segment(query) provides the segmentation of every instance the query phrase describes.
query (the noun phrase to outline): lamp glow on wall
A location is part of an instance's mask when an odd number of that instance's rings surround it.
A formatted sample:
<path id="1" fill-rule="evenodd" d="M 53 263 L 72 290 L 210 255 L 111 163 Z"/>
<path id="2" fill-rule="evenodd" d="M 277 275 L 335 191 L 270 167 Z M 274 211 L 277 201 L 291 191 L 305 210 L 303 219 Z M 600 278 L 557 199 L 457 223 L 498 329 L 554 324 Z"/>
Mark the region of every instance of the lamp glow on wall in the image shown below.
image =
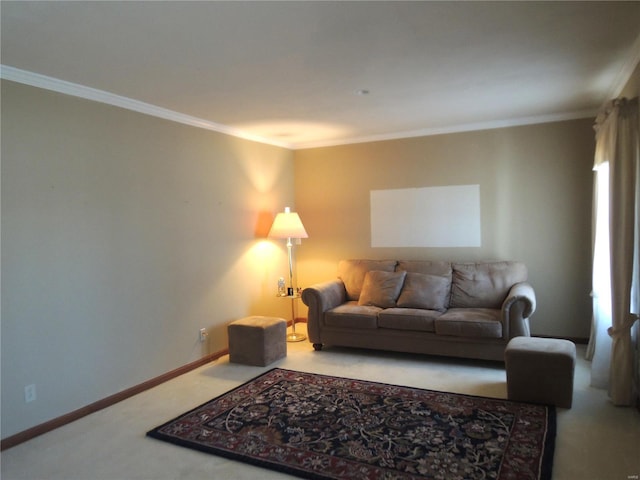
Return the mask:
<path id="1" fill-rule="evenodd" d="M 287 239 L 287 243 L 289 268 L 289 280 L 288 297 L 290 297 L 292 302 L 292 333 L 287 335 L 287 341 L 303 341 L 307 336 L 295 332 L 295 313 L 294 302 L 298 295 L 293 283 L 293 259 L 292 250 L 293 246 L 292 239 L 297 239 L 308 238 L 308 235 L 298 214 L 290 211 L 290 207 L 286 207 L 284 212 L 278 213 L 274 221 L 268 236 L 271 238 Z"/>

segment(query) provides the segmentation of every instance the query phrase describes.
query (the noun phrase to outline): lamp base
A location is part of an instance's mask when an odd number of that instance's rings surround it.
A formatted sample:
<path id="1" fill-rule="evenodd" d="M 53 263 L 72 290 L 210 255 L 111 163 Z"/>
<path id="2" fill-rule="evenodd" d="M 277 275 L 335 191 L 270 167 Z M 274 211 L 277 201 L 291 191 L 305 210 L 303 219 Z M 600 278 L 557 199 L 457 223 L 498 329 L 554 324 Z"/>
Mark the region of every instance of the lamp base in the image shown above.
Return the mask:
<path id="1" fill-rule="evenodd" d="M 294 332 L 286 334 L 286 338 L 287 342 L 299 342 L 305 340 L 306 340 L 307 337 L 303 334 Z"/>

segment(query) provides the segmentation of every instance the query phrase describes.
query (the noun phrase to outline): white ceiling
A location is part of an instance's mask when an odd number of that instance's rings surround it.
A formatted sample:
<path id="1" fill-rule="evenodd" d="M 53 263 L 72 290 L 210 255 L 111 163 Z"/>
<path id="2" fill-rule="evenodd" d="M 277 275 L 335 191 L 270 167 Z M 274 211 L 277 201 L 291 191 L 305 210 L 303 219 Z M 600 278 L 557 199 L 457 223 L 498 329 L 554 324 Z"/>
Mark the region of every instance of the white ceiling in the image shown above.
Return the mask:
<path id="1" fill-rule="evenodd" d="M 640 2 L 339 2 L 291 1 L 287 2 L 205 1 L 54 2 L 2 1 L 0 7 L 2 77 L 70 92 L 209 128 L 292 148 L 298 148 L 593 116 L 602 103 L 617 94 L 640 58 Z"/>

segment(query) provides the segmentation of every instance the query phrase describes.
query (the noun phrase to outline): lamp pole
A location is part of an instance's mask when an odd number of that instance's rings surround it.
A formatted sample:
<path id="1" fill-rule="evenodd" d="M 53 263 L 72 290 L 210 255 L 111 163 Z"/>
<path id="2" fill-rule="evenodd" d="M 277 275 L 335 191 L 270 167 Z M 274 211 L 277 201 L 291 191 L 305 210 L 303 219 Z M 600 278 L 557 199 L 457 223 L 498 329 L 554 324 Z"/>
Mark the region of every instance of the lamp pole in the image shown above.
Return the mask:
<path id="1" fill-rule="evenodd" d="M 305 340 L 307 336 L 295 332 L 295 301 L 298 297 L 293 281 L 293 247 L 292 238 L 308 238 L 307 233 L 297 213 L 291 212 L 289 207 L 285 207 L 284 213 L 279 213 L 275 218 L 269 233 L 269 237 L 276 238 L 287 238 L 287 245 L 289 268 L 289 285 L 286 298 L 290 299 L 292 303 L 291 307 L 292 313 L 292 333 L 287 335 L 287 341 L 295 342 Z"/>
<path id="2" fill-rule="evenodd" d="M 293 245 L 292 243 L 292 239 L 291 237 L 287 237 L 287 244 L 286 244 L 288 251 L 289 273 L 289 280 L 290 278 L 289 286 L 291 289 L 292 294 L 296 294 L 293 288 L 293 271 L 292 250 Z"/>
<path id="3" fill-rule="evenodd" d="M 287 341 L 294 342 L 302 341 L 306 339 L 306 336 L 303 334 L 296 333 L 295 326 L 295 302 L 297 297 L 297 293 L 294 287 L 293 280 L 293 273 L 292 250 L 293 245 L 291 237 L 287 237 L 287 244 L 289 263 L 289 271 L 291 294 L 292 327 L 292 332 L 287 335 Z"/>

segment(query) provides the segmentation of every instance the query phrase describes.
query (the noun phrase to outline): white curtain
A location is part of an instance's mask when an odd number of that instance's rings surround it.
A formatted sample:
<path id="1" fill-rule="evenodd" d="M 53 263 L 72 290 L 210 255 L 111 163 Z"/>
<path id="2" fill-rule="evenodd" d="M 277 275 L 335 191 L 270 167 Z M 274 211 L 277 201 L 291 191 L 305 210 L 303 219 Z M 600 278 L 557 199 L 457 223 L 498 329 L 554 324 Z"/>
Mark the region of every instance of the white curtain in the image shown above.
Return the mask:
<path id="1" fill-rule="evenodd" d="M 594 168 L 596 173 L 594 206 L 595 222 L 593 277 L 593 327 L 587 355 L 593 359 L 592 370 L 592 386 L 608 387 L 612 402 L 617 405 L 631 405 L 633 401 L 633 358 L 631 329 L 640 312 L 640 251 L 639 219 L 640 215 L 640 134 L 638 97 L 631 100 L 618 99 L 611 102 L 598 117 L 596 124 L 596 150 Z"/>
<path id="2" fill-rule="evenodd" d="M 594 167 L 595 177 L 594 200 L 594 225 L 592 283 L 593 314 L 591 339 L 587 352 L 587 358 L 592 360 L 591 373 L 591 385 L 598 388 L 609 388 L 609 373 L 611 350 L 611 339 L 608 334 L 608 328 L 612 325 L 611 316 L 611 303 L 609 247 L 609 162 L 602 162 Z"/>

